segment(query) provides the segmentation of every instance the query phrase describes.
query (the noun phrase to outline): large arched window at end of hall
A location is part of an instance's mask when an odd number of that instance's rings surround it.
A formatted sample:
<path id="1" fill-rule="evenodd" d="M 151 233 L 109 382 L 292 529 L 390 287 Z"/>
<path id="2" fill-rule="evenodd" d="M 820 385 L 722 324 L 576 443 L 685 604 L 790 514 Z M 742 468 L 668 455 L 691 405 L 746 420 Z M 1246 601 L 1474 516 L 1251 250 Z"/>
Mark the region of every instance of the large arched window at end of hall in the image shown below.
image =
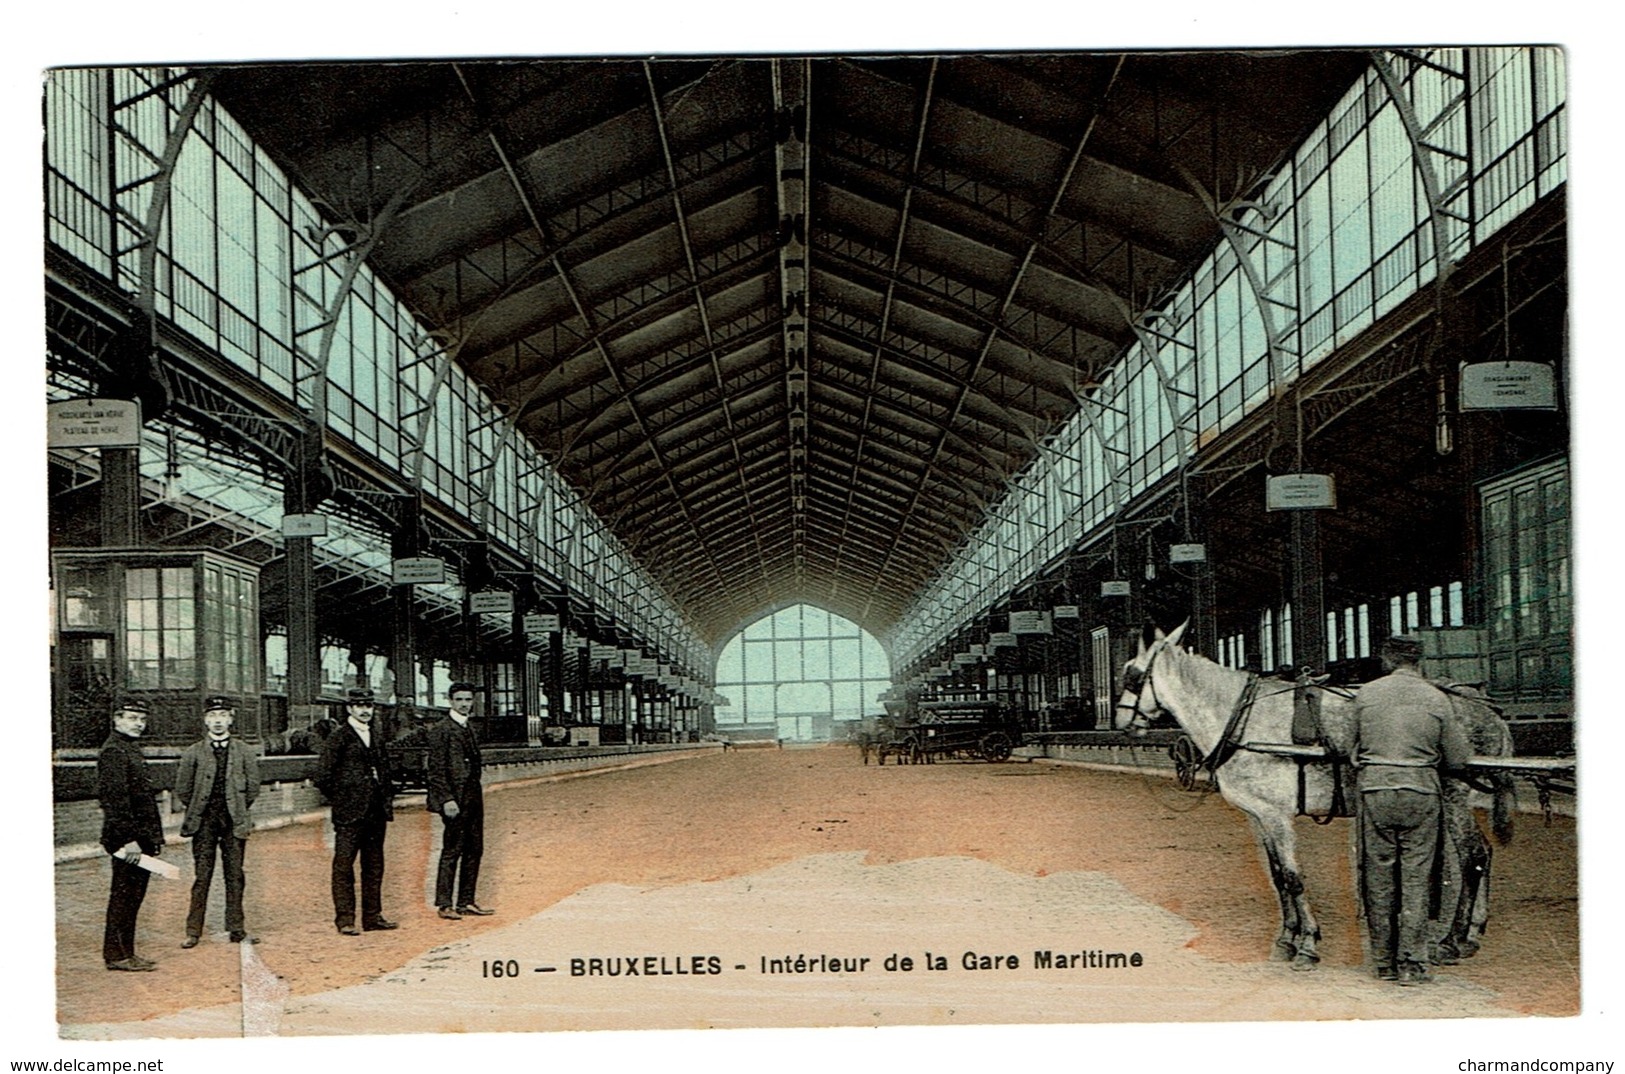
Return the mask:
<path id="1" fill-rule="evenodd" d="M 801 604 L 767 615 L 741 630 L 723 647 L 716 671 L 716 690 L 730 702 L 716 710 L 718 730 L 749 729 L 796 741 L 827 740 L 836 734 L 838 723 L 884 712 L 878 696 L 890 686 L 890 663 L 878 640 L 855 624 L 812 605 Z"/>

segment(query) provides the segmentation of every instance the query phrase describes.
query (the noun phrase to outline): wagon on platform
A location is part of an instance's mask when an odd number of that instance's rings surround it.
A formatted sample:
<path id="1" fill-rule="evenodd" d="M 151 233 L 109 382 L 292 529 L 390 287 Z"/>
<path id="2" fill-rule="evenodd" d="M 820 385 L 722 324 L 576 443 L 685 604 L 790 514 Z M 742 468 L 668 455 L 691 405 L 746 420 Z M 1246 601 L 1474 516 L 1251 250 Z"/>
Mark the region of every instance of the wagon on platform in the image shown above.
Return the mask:
<path id="1" fill-rule="evenodd" d="M 882 732 L 877 747 L 879 763 L 883 765 L 889 756 L 899 763 L 934 763 L 938 758 L 976 760 L 998 763 L 1007 760 L 1023 738 L 1019 722 L 1008 707 L 995 700 L 964 700 L 911 703 L 881 720 Z"/>

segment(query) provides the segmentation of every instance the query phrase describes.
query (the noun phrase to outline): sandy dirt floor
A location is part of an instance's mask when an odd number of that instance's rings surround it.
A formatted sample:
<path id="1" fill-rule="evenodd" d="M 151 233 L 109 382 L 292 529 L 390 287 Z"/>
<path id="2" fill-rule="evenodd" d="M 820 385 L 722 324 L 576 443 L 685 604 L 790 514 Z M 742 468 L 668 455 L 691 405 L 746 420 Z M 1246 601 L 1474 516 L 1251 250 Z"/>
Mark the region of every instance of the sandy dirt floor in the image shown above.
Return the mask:
<path id="1" fill-rule="evenodd" d="M 441 922 L 429 902 L 440 821 L 413 805 L 400 808 L 389 835 L 384 907 L 402 929 L 345 939 L 332 928 L 325 823 L 256 832 L 249 844 L 248 923 L 264 942 L 239 949 L 219 932 L 219 878 L 205 944 L 180 951 L 191 865 L 185 845 L 165 853 L 184 869 L 181 882 L 154 881 L 141 917 L 140 950 L 161 964 L 154 974 L 109 974 L 98 956 L 108 866 L 96 859 L 57 867 L 57 1004 L 63 1037 L 86 1039 L 620 1028 L 1566 1015 L 1580 1010 L 1574 821 L 1523 814 L 1514 845 L 1496 850 L 1491 926 L 1481 953 L 1420 990 L 1372 982 L 1362 970 L 1345 822 L 1299 822 L 1300 852 L 1323 933 L 1323 968 L 1308 975 L 1262 961 L 1277 926 L 1276 904 L 1243 817 L 1219 799 L 1181 792 L 1166 778 L 1038 763 L 865 767 L 847 747 L 714 752 L 623 770 L 490 788 L 480 901 L 499 910 L 494 917 Z M 1140 967 L 1089 968 L 1089 952 L 1140 954 Z M 1075 969 L 1037 969 L 1038 951 L 1084 953 Z M 1017 957 L 1016 968 L 967 969 L 965 954 Z M 796 955 L 827 956 L 821 968 L 794 972 Z M 912 970 L 887 970 L 888 955 L 912 958 Z M 946 969 L 927 969 L 925 953 L 944 958 Z"/>

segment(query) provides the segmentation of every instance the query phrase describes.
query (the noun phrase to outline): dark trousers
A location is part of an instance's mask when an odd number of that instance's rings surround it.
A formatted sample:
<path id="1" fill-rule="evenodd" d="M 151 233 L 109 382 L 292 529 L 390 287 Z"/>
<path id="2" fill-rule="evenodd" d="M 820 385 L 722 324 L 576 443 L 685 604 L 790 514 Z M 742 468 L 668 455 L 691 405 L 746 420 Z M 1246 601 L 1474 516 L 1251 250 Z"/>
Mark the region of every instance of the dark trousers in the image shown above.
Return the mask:
<path id="1" fill-rule="evenodd" d="M 1431 880 L 1440 832 L 1440 797 L 1413 790 L 1376 790 L 1361 794 L 1362 881 L 1372 959 L 1377 966 L 1397 966 L 1404 963 L 1426 964 L 1428 960 L 1427 935 Z"/>
<path id="2" fill-rule="evenodd" d="M 331 881 L 332 896 L 335 910 L 335 925 L 339 927 L 356 924 L 356 908 L 354 866 L 359 854 L 361 866 L 361 924 L 365 926 L 381 917 L 381 889 L 384 870 L 384 844 L 387 822 L 381 809 L 374 807 L 362 821 L 355 825 L 335 826 Z"/>
<path id="3" fill-rule="evenodd" d="M 186 926 L 187 936 L 200 937 L 204 928 L 206 909 L 215 866 L 217 853 L 224 871 L 226 895 L 226 928 L 233 933 L 246 932 L 243 905 L 245 883 L 244 864 L 246 840 L 235 837 L 231 818 L 225 808 L 210 808 L 205 812 L 200 829 L 191 837 L 195 874 Z"/>
<path id="4" fill-rule="evenodd" d="M 463 906 L 477 903 L 476 890 L 483 849 L 483 796 L 478 787 L 456 799 L 460 813 L 454 818 L 442 817 L 444 823 L 442 845 L 437 872 L 435 902 L 438 907 Z M 460 864 L 460 881 L 454 890 L 454 882 L 457 878 Z"/>
<path id="5" fill-rule="evenodd" d="M 135 954 L 135 932 L 138 913 L 145 896 L 150 876 L 146 870 L 115 857 L 111 859 L 112 871 L 103 945 L 104 961 L 108 963 L 123 961 Z"/>

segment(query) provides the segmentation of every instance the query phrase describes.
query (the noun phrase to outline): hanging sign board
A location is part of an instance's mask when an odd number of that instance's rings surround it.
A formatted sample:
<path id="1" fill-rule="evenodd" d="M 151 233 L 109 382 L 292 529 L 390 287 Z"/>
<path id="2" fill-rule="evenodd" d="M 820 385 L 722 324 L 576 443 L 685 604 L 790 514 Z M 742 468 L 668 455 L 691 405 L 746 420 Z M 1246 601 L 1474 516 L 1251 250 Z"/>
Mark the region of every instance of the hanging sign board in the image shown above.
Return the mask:
<path id="1" fill-rule="evenodd" d="M 513 592 L 498 590 L 496 591 L 482 591 L 469 594 L 469 610 L 471 614 L 512 614 L 514 607 Z"/>
<path id="2" fill-rule="evenodd" d="M 1018 644 L 1018 639 L 1016 634 L 1009 632 L 996 632 L 989 635 L 989 648 L 1006 647 L 1014 646 Z"/>
<path id="3" fill-rule="evenodd" d="M 589 654 L 593 661 L 618 659 L 619 651 L 616 647 L 608 645 L 591 644 Z"/>
<path id="4" fill-rule="evenodd" d="M 415 557 L 392 560 L 392 584 L 420 584 L 443 583 L 445 579 L 445 565 L 442 559 L 431 557 Z"/>
<path id="5" fill-rule="evenodd" d="M 1200 543 L 1191 544 L 1174 544 L 1170 546 L 1169 559 L 1171 564 L 1190 563 L 1201 563 L 1206 561 L 1205 545 Z"/>
<path id="6" fill-rule="evenodd" d="M 1014 611 L 1009 614 L 1009 632 L 1017 634 L 1051 634 L 1051 620 L 1049 612 L 1045 611 L 1032 610 L 1030 611 Z"/>
<path id="7" fill-rule="evenodd" d="M 1271 511 L 1280 510 L 1331 509 L 1336 507 L 1335 481 L 1331 474 L 1289 474 L 1268 477 L 1266 491 L 1266 509 Z"/>
<path id="8" fill-rule="evenodd" d="M 1052 613 L 1054 620 L 1076 620 L 1080 619 L 1080 609 L 1078 605 L 1060 605 L 1053 608 Z"/>
<path id="9" fill-rule="evenodd" d="M 319 514 L 289 514 L 282 517 L 281 532 L 284 537 L 315 537 L 328 535 L 327 516 Z"/>
<path id="10" fill-rule="evenodd" d="M 142 425 L 141 409 L 138 401 L 110 399 L 87 398 L 52 402 L 47 407 L 47 441 L 50 448 L 92 447 L 139 448 Z"/>
<path id="11" fill-rule="evenodd" d="M 985 644 L 973 644 L 968 647 L 968 654 L 974 657 L 981 657 L 986 655 L 986 648 Z"/>
<path id="12" fill-rule="evenodd" d="M 539 613 L 529 613 L 524 616 L 522 622 L 524 631 L 528 633 L 557 633 L 561 630 L 560 618 L 557 614 Z"/>
<path id="13" fill-rule="evenodd" d="M 972 665 L 978 662 L 978 658 L 970 653 L 957 653 L 953 659 L 953 664 L 960 666 L 967 666 Z"/>
<path id="14" fill-rule="evenodd" d="M 1123 580 L 1109 580 L 1101 582 L 1101 597 L 1130 597 L 1132 590 L 1131 582 Z"/>
<path id="15" fill-rule="evenodd" d="M 1464 364 L 1460 367 L 1460 407 L 1461 411 L 1520 409 L 1557 410 L 1554 370 L 1545 363 L 1522 361 L 1501 361 Z"/>
<path id="16" fill-rule="evenodd" d="M 645 662 L 641 656 L 628 656 L 623 653 L 623 666 L 627 675 L 633 677 L 642 677 L 645 673 Z"/>

